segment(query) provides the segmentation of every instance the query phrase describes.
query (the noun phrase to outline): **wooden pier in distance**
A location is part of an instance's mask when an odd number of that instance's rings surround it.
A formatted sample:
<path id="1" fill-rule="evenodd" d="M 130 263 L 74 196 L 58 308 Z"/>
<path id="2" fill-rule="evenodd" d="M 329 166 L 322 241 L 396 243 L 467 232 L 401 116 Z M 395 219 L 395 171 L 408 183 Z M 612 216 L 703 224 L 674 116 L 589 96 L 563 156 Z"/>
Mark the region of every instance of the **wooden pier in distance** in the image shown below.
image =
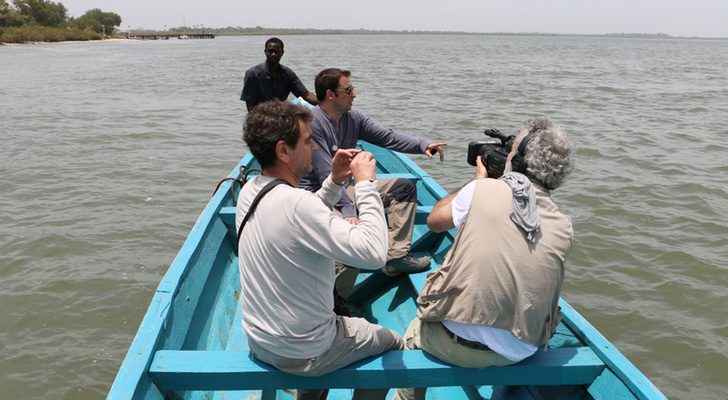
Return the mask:
<path id="1" fill-rule="evenodd" d="M 171 38 L 175 38 L 180 40 L 193 39 L 215 39 L 215 33 L 187 33 L 185 34 L 139 34 L 129 35 L 129 38 L 133 39 L 152 40 L 167 40 Z"/>

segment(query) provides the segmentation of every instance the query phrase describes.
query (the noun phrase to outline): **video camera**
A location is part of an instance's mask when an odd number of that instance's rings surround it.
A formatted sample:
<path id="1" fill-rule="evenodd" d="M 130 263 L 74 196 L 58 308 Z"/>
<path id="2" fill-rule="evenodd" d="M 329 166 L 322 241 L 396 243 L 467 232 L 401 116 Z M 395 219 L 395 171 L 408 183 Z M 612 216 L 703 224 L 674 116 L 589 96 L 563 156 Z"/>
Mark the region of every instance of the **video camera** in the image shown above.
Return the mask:
<path id="1" fill-rule="evenodd" d="M 494 138 L 499 139 L 500 142 L 492 141 L 473 141 L 468 144 L 467 162 L 475 167 L 477 156 L 482 156 L 482 160 L 487 169 L 489 178 L 498 178 L 503 175 L 506 164 L 507 157 L 511 150 L 516 137 L 515 135 L 504 135 L 497 129 L 491 128 L 484 131 L 484 135 Z M 525 163 L 520 155 L 516 154 L 511 161 L 513 172 L 525 172 Z"/>

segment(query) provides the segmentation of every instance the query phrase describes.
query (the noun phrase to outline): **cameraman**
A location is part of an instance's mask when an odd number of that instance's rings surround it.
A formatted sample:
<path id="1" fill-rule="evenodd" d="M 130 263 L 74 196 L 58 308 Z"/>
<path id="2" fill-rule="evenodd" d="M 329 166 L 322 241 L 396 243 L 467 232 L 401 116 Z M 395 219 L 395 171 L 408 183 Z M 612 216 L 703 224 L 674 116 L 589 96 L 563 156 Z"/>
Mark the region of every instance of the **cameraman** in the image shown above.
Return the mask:
<path id="1" fill-rule="evenodd" d="M 561 320 L 558 305 L 564 274 L 564 260 L 572 245 L 573 235 L 571 220 L 551 199 L 550 191 L 556 189 L 573 169 L 572 149 L 564 134 L 547 119 L 541 117 L 528 121 L 516 137 L 507 159 L 504 175 L 499 179 L 487 179 L 487 170 L 480 155 L 477 160 L 475 180 L 437 203 L 427 221 L 431 231 L 442 232 L 454 227 L 458 228 L 457 236 L 441 267 L 429 275 L 418 300 L 418 312 L 407 331 L 404 343 L 408 349 L 421 349 L 444 361 L 458 366 L 478 368 L 514 364 L 534 354 L 539 347 L 546 345 Z M 425 388 L 397 390 L 396 399 L 425 399 Z M 513 157 L 521 157 L 526 166 L 524 174 L 510 171 Z"/>

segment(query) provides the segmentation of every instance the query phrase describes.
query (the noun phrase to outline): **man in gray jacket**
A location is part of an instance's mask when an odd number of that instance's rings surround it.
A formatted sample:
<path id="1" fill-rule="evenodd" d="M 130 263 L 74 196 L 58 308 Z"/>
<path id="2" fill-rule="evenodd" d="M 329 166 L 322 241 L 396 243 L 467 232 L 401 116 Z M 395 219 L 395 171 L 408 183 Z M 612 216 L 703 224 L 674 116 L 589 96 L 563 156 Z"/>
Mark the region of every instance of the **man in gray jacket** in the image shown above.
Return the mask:
<path id="1" fill-rule="evenodd" d="M 355 361 L 393 349 L 403 349 L 402 338 L 393 331 L 360 318 L 336 316 L 333 311 L 334 259 L 364 269 L 378 269 L 385 261 L 387 250 L 386 227 L 382 202 L 376 190 L 375 161 L 371 154 L 352 149 L 339 151 L 333 156 L 331 173 L 324 181 L 320 190 L 314 193 L 298 188 L 298 181 L 311 170 L 312 154 L 316 148 L 309 125 L 311 114 L 305 108 L 277 101 L 259 104 L 248 114 L 244 129 L 244 140 L 261 165 L 262 173 L 244 185 L 240 192 L 236 215 L 236 226 L 240 226 L 256 197 L 266 185 L 275 180 L 283 180 L 262 199 L 243 227 L 239 244 L 239 265 L 242 293 L 243 328 L 254 357 L 289 373 L 306 376 L 318 376 L 343 367 Z M 360 224 L 353 225 L 334 214 L 331 209 L 344 190 L 342 183 L 353 177 L 355 195 L 360 208 Z M 355 398 L 385 398 L 386 390 L 355 390 Z M 323 391 L 298 391 L 298 399 L 319 399 L 326 396 Z"/>
<path id="2" fill-rule="evenodd" d="M 313 157 L 313 171 L 305 176 L 301 183 L 302 187 L 313 191 L 318 190 L 324 180 L 331 170 L 332 157 L 338 149 L 354 149 L 358 140 L 363 140 L 396 151 L 414 154 L 424 154 L 430 157 L 439 152 L 440 159 L 444 160 L 444 147 L 446 143 L 429 141 L 387 128 L 357 110 L 351 110 L 356 94 L 350 78 L 350 72 L 334 68 L 322 70 L 317 76 L 315 82 L 315 92 L 320 105 L 312 109 L 313 120 L 311 125 L 318 148 Z M 411 181 L 404 179 L 383 179 L 378 182 L 377 189 L 388 211 L 388 224 L 389 250 L 383 272 L 389 275 L 420 272 L 429 268 L 430 261 L 428 257 L 414 257 L 410 251 L 416 208 L 416 187 Z M 352 224 L 358 224 L 357 208 L 351 198 L 351 188 L 341 196 L 335 207 Z M 337 288 L 348 286 L 337 282 Z M 353 283 L 350 273 L 347 279 Z"/>
<path id="3" fill-rule="evenodd" d="M 435 233 L 458 227 L 458 234 L 441 267 L 429 276 L 418 299 L 418 311 L 405 336 L 405 344 L 408 349 L 421 349 L 449 363 L 460 366 L 478 368 L 509 365 L 529 357 L 548 342 L 560 320 L 558 303 L 564 276 L 564 262 L 573 242 L 573 230 L 570 218 L 551 200 L 551 191 L 559 187 L 573 168 L 572 149 L 564 134 L 543 117 L 528 121 L 517 137 L 506 162 L 506 173 L 499 179 L 487 179 L 487 170 L 478 156 L 475 179 L 461 189 L 438 202 L 428 218 L 428 225 Z M 398 389 L 396 399 L 425 399 L 425 389 Z M 513 157 L 520 157 L 527 167 L 523 173 L 509 171 Z"/>

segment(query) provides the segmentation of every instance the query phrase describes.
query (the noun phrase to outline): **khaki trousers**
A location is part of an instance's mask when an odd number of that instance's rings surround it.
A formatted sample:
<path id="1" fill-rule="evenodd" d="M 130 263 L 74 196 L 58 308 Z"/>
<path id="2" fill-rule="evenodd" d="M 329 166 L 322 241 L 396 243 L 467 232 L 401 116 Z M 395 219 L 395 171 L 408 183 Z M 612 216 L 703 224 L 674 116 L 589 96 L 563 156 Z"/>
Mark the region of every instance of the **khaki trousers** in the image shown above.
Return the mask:
<path id="1" fill-rule="evenodd" d="M 362 318 L 353 318 L 337 316 L 336 327 L 336 336 L 330 348 L 320 356 L 308 359 L 293 359 L 279 356 L 264 349 L 253 342 L 249 341 L 250 350 L 256 358 L 281 370 L 295 375 L 310 376 L 319 376 L 346 366 L 356 361 L 391 350 L 404 350 L 404 344 L 400 335 L 382 326 L 370 323 Z M 389 389 L 356 389 L 353 396 L 355 400 L 385 399 Z M 318 390 L 297 390 L 296 399 L 301 400 L 318 400 L 325 399 L 328 393 L 328 388 Z"/>
<path id="2" fill-rule="evenodd" d="M 404 257 L 408 254 L 411 244 L 413 230 L 414 226 L 417 202 L 416 201 L 416 187 L 411 181 L 404 179 L 383 179 L 377 181 L 377 190 L 387 211 L 387 217 L 389 250 L 387 256 L 388 260 Z M 350 185 L 346 190 L 349 197 L 355 201 L 354 186 Z"/>
<path id="3" fill-rule="evenodd" d="M 440 322 L 424 322 L 415 317 L 409 326 L 404 339 L 406 349 L 421 349 L 443 361 L 457 366 L 471 368 L 482 368 L 492 366 L 504 366 L 516 363 L 493 351 L 474 349 L 457 343 L 448 333 Z M 402 388 L 397 390 L 393 400 L 424 400 L 427 388 Z"/>
<path id="4" fill-rule="evenodd" d="M 417 203 L 416 198 L 416 186 L 411 181 L 404 179 L 383 179 L 377 181 L 377 190 L 387 211 L 388 237 L 388 248 L 387 259 L 391 260 L 403 257 L 409 253 L 413 234 Z M 337 270 L 336 287 L 337 291 L 342 297 L 347 298 L 353 287 L 359 270 L 345 265 L 337 264 Z M 350 185 L 346 190 L 348 196 L 356 202 L 354 190 L 354 186 Z"/>

